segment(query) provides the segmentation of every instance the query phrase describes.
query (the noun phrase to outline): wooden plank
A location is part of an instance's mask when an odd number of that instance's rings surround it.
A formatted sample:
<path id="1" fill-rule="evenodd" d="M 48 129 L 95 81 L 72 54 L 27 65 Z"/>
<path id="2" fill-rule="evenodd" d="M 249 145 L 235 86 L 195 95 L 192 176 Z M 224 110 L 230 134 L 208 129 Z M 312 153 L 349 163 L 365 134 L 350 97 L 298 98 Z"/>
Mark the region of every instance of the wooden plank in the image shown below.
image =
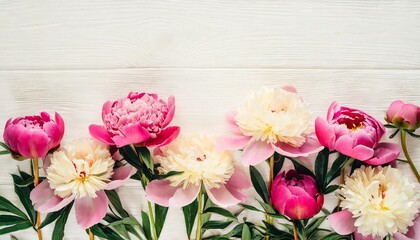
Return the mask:
<path id="1" fill-rule="evenodd" d="M 194 1 L 188 0 L 164 1 L 119 1 L 117 5 L 113 0 L 93 1 L 48 1 L 0 1 L 0 69 L 87 69 L 153 67 L 196 67 L 209 68 L 218 67 L 241 68 L 297 68 L 420 69 L 420 2 L 416 0 L 376 1 L 352 0 L 341 1 L 334 0 L 312 1 L 308 0 L 292 1 Z"/>
<path id="2" fill-rule="evenodd" d="M 173 124 L 180 125 L 183 132 L 200 131 L 218 135 L 227 132 L 224 117 L 226 113 L 240 105 L 246 96 L 262 86 L 276 87 L 290 84 L 296 87 L 315 116 L 325 117 L 328 107 L 333 100 L 337 100 L 344 105 L 362 109 L 381 121 L 389 104 L 397 98 L 420 105 L 420 93 L 417 86 L 420 80 L 420 70 L 307 70 L 209 69 L 132 69 L 130 70 L 96 70 L 74 71 L 0 71 L 0 94 L 2 98 L 2 109 L 0 113 L 0 126 L 4 126 L 8 118 L 39 113 L 44 110 L 52 113 L 56 111 L 62 115 L 66 124 L 65 142 L 80 137 L 88 137 L 88 124 L 101 122 L 101 105 L 108 99 L 113 99 L 124 96 L 130 91 L 139 91 L 156 92 L 164 98 L 175 95 L 177 108 Z M 0 169 L 0 184 L 11 184 L 9 174 L 16 171 L 16 165 L 11 163 L 3 165 Z M 409 141 L 409 148 L 418 167 L 420 168 L 420 148 L 413 141 Z M 0 162 L 11 161 L 7 156 L 0 156 Z M 27 163 L 19 163 L 22 167 Z M 4 130 L 0 128 L 1 136 Z"/>

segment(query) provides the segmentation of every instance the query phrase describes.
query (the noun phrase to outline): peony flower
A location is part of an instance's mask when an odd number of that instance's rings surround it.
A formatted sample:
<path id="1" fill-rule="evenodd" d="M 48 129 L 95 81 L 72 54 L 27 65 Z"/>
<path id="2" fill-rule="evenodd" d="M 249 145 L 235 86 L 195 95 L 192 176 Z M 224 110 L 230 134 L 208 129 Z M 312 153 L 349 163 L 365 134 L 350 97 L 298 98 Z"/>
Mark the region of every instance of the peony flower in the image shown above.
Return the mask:
<path id="1" fill-rule="evenodd" d="M 109 145 L 114 145 L 121 147 L 131 144 L 140 144 L 149 147 L 166 145 L 176 138 L 179 132 L 180 128 L 176 126 L 167 127 L 173 118 L 175 110 L 175 100 L 173 96 L 169 97 L 167 104 L 155 94 L 130 92 L 127 97 L 118 99 L 114 101 L 108 101 L 103 105 L 102 114 L 102 118 L 105 126 L 97 125 L 93 124 L 89 126 L 89 130 L 92 137 Z"/>
<path id="2" fill-rule="evenodd" d="M 68 145 L 64 146 L 45 159 L 45 163 L 46 175 L 46 179 L 31 191 L 30 197 L 35 209 L 40 212 L 52 212 L 57 211 L 66 206 L 74 200 L 75 204 L 76 217 L 77 223 L 86 229 L 96 224 L 106 215 L 108 204 L 108 199 L 104 190 L 110 190 L 119 187 L 135 173 L 135 169 L 128 164 L 118 168 L 114 168 L 115 161 L 112 158 L 107 145 L 92 139 L 80 139 Z"/>
<path id="3" fill-rule="evenodd" d="M 315 124 L 315 128 L 316 134 L 321 144 L 329 148 L 330 151 L 335 150 L 350 157 L 363 161 L 368 164 L 379 165 L 390 162 L 396 159 L 400 153 L 400 149 L 398 145 L 393 143 L 378 143 L 386 131 L 383 125 L 371 116 L 359 110 L 341 106 L 337 102 L 333 102 L 328 110 L 327 119 L 317 118 Z"/>
<path id="4" fill-rule="evenodd" d="M 222 137 L 218 141 L 218 148 L 228 150 L 243 149 L 242 161 L 247 165 L 255 165 L 263 161 L 268 158 L 276 152 L 283 155 L 291 157 L 305 157 L 312 153 L 318 152 L 323 148 L 319 143 L 313 133 L 312 119 L 310 113 L 301 98 L 293 87 L 287 86 L 287 87 L 275 89 L 264 88 L 254 93 L 248 97 L 242 107 L 239 108 L 237 112 L 230 113 L 227 118 L 230 127 L 235 135 Z"/>
<path id="5" fill-rule="evenodd" d="M 308 175 L 303 174 L 299 174 L 294 170 L 290 170 L 287 172 L 284 171 L 275 177 L 271 189 L 271 202 L 274 208 L 280 213 L 287 216 L 292 219 L 300 220 L 309 218 L 317 214 L 322 208 L 324 201 L 324 196 L 318 192 L 316 182 L 314 178 Z"/>
<path id="6" fill-rule="evenodd" d="M 355 232 L 364 236 L 368 236 L 374 239 L 378 237 L 382 238 L 388 235 L 399 233 L 405 234 L 414 223 L 413 221 L 419 212 L 420 206 L 420 193 L 415 189 L 416 185 L 408 180 L 401 171 L 395 168 L 379 166 L 375 168 L 369 166 L 356 169 L 352 175 L 346 178 L 345 183 L 338 192 L 341 202 L 342 211 L 332 214 L 328 217 L 331 227 L 338 233 L 344 235 Z"/>
<path id="7" fill-rule="evenodd" d="M 27 158 L 40 158 L 45 157 L 50 150 L 55 148 L 59 145 L 64 133 L 64 122 L 61 116 L 57 113 L 55 113 L 55 121 L 51 119 L 49 114 L 45 112 L 41 112 L 39 115 L 20 117 L 8 120 L 5 126 L 3 137 L 6 144 L 13 152 Z"/>
<path id="8" fill-rule="evenodd" d="M 166 174 L 172 171 L 177 171 L 182 173 L 168 177 L 164 179 L 151 181 L 146 187 L 146 194 L 148 200 L 163 206 L 172 207 L 181 207 L 189 204 L 198 196 L 201 186 L 204 187 L 210 199 L 216 204 L 222 207 L 225 207 L 237 204 L 246 200 L 247 196 L 241 191 L 251 186 L 247 176 L 240 169 L 235 166 L 233 155 L 227 151 L 218 151 L 215 147 L 214 140 L 208 136 L 195 134 L 197 135 L 183 135 L 179 137 L 170 144 L 166 146 L 159 148 L 155 157 L 156 161 L 160 163 L 159 172 L 162 174 Z"/>
<path id="9" fill-rule="evenodd" d="M 385 119 L 388 123 L 392 124 L 399 128 L 410 130 L 414 130 L 420 127 L 420 107 L 413 104 L 406 104 L 400 100 L 396 100 L 391 103 L 387 111 Z"/>

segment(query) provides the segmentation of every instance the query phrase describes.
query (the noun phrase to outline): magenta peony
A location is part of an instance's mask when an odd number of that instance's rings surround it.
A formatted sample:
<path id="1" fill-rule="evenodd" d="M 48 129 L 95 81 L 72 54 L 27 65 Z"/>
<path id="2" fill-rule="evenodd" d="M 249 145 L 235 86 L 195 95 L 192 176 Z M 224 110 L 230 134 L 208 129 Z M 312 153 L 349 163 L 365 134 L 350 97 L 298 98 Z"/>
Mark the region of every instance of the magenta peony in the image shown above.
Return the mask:
<path id="1" fill-rule="evenodd" d="M 58 146 L 64 134 L 64 122 L 61 116 L 57 113 L 55 113 L 55 121 L 51 119 L 49 114 L 45 112 L 41 112 L 39 115 L 20 117 L 8 120 L 5 126 L 3 137 L 6 144 L 15 153 L 27 158 L 41 158 L 47 155 L 48 151 Z"/>
<path id="2" fill-rule="evenodd" d="M 318 191 L 315 179 L 309 175 L 299 174 L 294 170 L 289 170 L 287 173 L 283 172 L 276 176 L 271 187 L 271 201 L 274 208 L 280 213 L 287 216 L 292 219 L 300 220 L 309 218 L 317 214 L 322 208 L 324 201 L 324 196 L 318 192 Z"/>
<path id="3" fill-rule="evenodd" d="M 167 103 L 161 99 L 156 94 L 144 93 L 130 92 L 127 97 L 118 99 L 114 101 L 108 101 L 103 105 L 102 114 L 102 118 L 105 126 L 97 125 L 90 125 L 89 129 L 91 136 L 100 141 L 110 145 L 114 145 L 121 147 L 131 144 L 139 144 L 150 147 L 166 145 L 176 138 L 179 132 L 180 128 L 176 126 L 167 127 L 173 118 L 175 110 L 175 100 L 173 96 L 170 96 Z"/>

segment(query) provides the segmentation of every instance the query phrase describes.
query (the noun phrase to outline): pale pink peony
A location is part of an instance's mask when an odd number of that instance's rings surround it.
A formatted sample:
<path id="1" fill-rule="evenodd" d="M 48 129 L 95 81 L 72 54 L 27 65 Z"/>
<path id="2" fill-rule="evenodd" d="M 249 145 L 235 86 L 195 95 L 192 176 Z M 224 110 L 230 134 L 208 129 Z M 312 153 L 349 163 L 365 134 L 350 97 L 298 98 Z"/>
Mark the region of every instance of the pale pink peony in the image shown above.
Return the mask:
<path id="1" fill-rule="evenodd" d="M 381 165 L 392 161 L 396 159 L 400 153 L 400 149 L 398 145 L 393 143 L 381 143 L 379 142 L 385 132 L 384 126 L 371 116 L 359 110 L 341 106 L 337 102 L 333 102 L 329 108 L 326 119 L 318 117 L 315 122 L 315 130 L 317 137 L 321 144 L 330 149 L 330 151 L 335 150 L 343 154 L 372 165 Z"/>
<path id="2" fill-rule="evenodd" d="M 140 144 L 148 147 L 161 146 L 166 145 L 176 138 L 179 132 L 180 128 L 176 126 L 167 127 L 173 118 L 175 110 L 175 97 L 170 96 L 167 103 L 161 99 L 155 94 L 130 92 L 127 97 L 112 101 L 108 101 L 103 105 L 102 114 L 102 118 L 105 126 L 97 125 L 93 124 L 89 126 L 91 136 L 100 141 L 110 145 L 114 145 L 121 147 L 131 144 Z"/>
<path id="3" fill-rule="evenodd" d="M 271 187 L 271 202 L 274 208 L 280 213 L 287 216 L 292 219 L 300 220 L 309 218 L 317 214 L 322 208 L 324 201 L 324 196 L 318 192 L 318 191 L 315 179 L 309 175 L 299 174 L 294 170 L 290 170 L 287 172 L 283 172 L 276 176 Z"/>
<path id="4" fill-rule="evenodd" d="M 324 147 L 319 144 L 313 131 L 313 122 L 310 113 L 300 97 L 292 86 L 286 86 L 286 87 L 274 89 L 268 88 L 264 88 L 254 93 L 248 97 L 243 105 L 235 112 L 231 112 L 227 117 L 227 121 L 234 135 L 224 136 L 218 139 L 217 144 L 219 149 L 232 150 L 243 149 L 242 162 L 246 165 L 255 165 L 267 159 L 276 152 L 282 155 L 290 157 L 306 157 L 310 154 L 318 152 Z"/>
<path id="5" fill-rule="evenodd" d="M 13 119 L 9 119 L 6 124 L 3 136 L 5 142 L 12 151 L 27 158 L 41 158 L 47 155 L 48 151 L 58 146 L 64 134 L 64 122 L 61 116 L 57 113 L 55 113 L 55 121 L 51 119 L 49 114 L 45 112 L 41 112 L 39 115 L 20 117 Z"/>
<path id="6" fill-rule="evenodd" d="M 232 154 L 226 151 L 219 151 L 215 149 L 214 143 L 214 139 L 204 135 L 182 135 L 168 145 L 160 148 L 155 152 L 155 158 L 160 165 L 159 171 L 164 175 L 172 171 L 183 172 L 161 180 L 152 180 L 146 187 L 146 194 L 148 200 L 163 206 L 172 207 L 181 207 L 187 205 L 196 199 L 202 185 L 212 202 L 222 207 L 231 206 L 246 201 L 247 195 L 241 191 L 250 187 L 250 182 L 247 176 L 239 167 L 234 164 L 234 160 Z"/>
<path id="7" fill-rule="evenodd" d="M 107 145 L 92 139 L 80 139 L 69 145 L 63 146 L 57 151 L 45 158 L 44 165 L 44 169 L 46 169 L 46 179 L 31 191 L 30 198 L 36 210 L 43 213 L 55 212 L 63 208 L 74 201 L 76 217 L 77 223 L 85 229 L 97 224 L 106 215 L 109 200 L 104 190 L 111 190 L 120 186 L 128 180 L 136 171 L 133 167 L 127 164 L 118 168 L 113 167 L 115 162 L 112 158 Z"/>
<path id="8" fill-rule="evenodd" d="M 392 124 L 397 127 L 410 130 L 414 130 L 420 127 L 420 107 L 413 104 L 407 104 L 400 100 L 396 100 L 391 103 L 387 111 L 385 119 L 387 122 Z"/>

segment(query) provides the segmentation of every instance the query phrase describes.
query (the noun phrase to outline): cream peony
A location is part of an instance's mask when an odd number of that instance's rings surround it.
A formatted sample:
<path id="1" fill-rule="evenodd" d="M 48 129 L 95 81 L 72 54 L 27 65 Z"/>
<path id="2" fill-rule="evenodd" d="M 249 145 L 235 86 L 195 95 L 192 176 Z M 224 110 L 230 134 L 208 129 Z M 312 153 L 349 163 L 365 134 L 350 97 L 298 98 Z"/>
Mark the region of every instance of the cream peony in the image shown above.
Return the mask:
<path id="1" fill-rule="evenodd" d="M 354 225 L 357 229 L 357 232 L 365 236 L 370 235 L 384 237 L 390 234 L 391 235 L 397 232 L 404 233 L 408 232 L 408 227 L 413 225 L 413 221 L 419 212 L 420 202 L 420 194 L 415 188 L 416 185 L 408 180 L 401 171 L 395 168 L 387 167 L 378 167 L 374 168 L 370 167 L 363 167 L 354 171 L 352 175 L 346 179 L 345 183 L 338 192 L 339 196 L 342 200 L 341 207 L 350 212 L 354 220 Z"/>

